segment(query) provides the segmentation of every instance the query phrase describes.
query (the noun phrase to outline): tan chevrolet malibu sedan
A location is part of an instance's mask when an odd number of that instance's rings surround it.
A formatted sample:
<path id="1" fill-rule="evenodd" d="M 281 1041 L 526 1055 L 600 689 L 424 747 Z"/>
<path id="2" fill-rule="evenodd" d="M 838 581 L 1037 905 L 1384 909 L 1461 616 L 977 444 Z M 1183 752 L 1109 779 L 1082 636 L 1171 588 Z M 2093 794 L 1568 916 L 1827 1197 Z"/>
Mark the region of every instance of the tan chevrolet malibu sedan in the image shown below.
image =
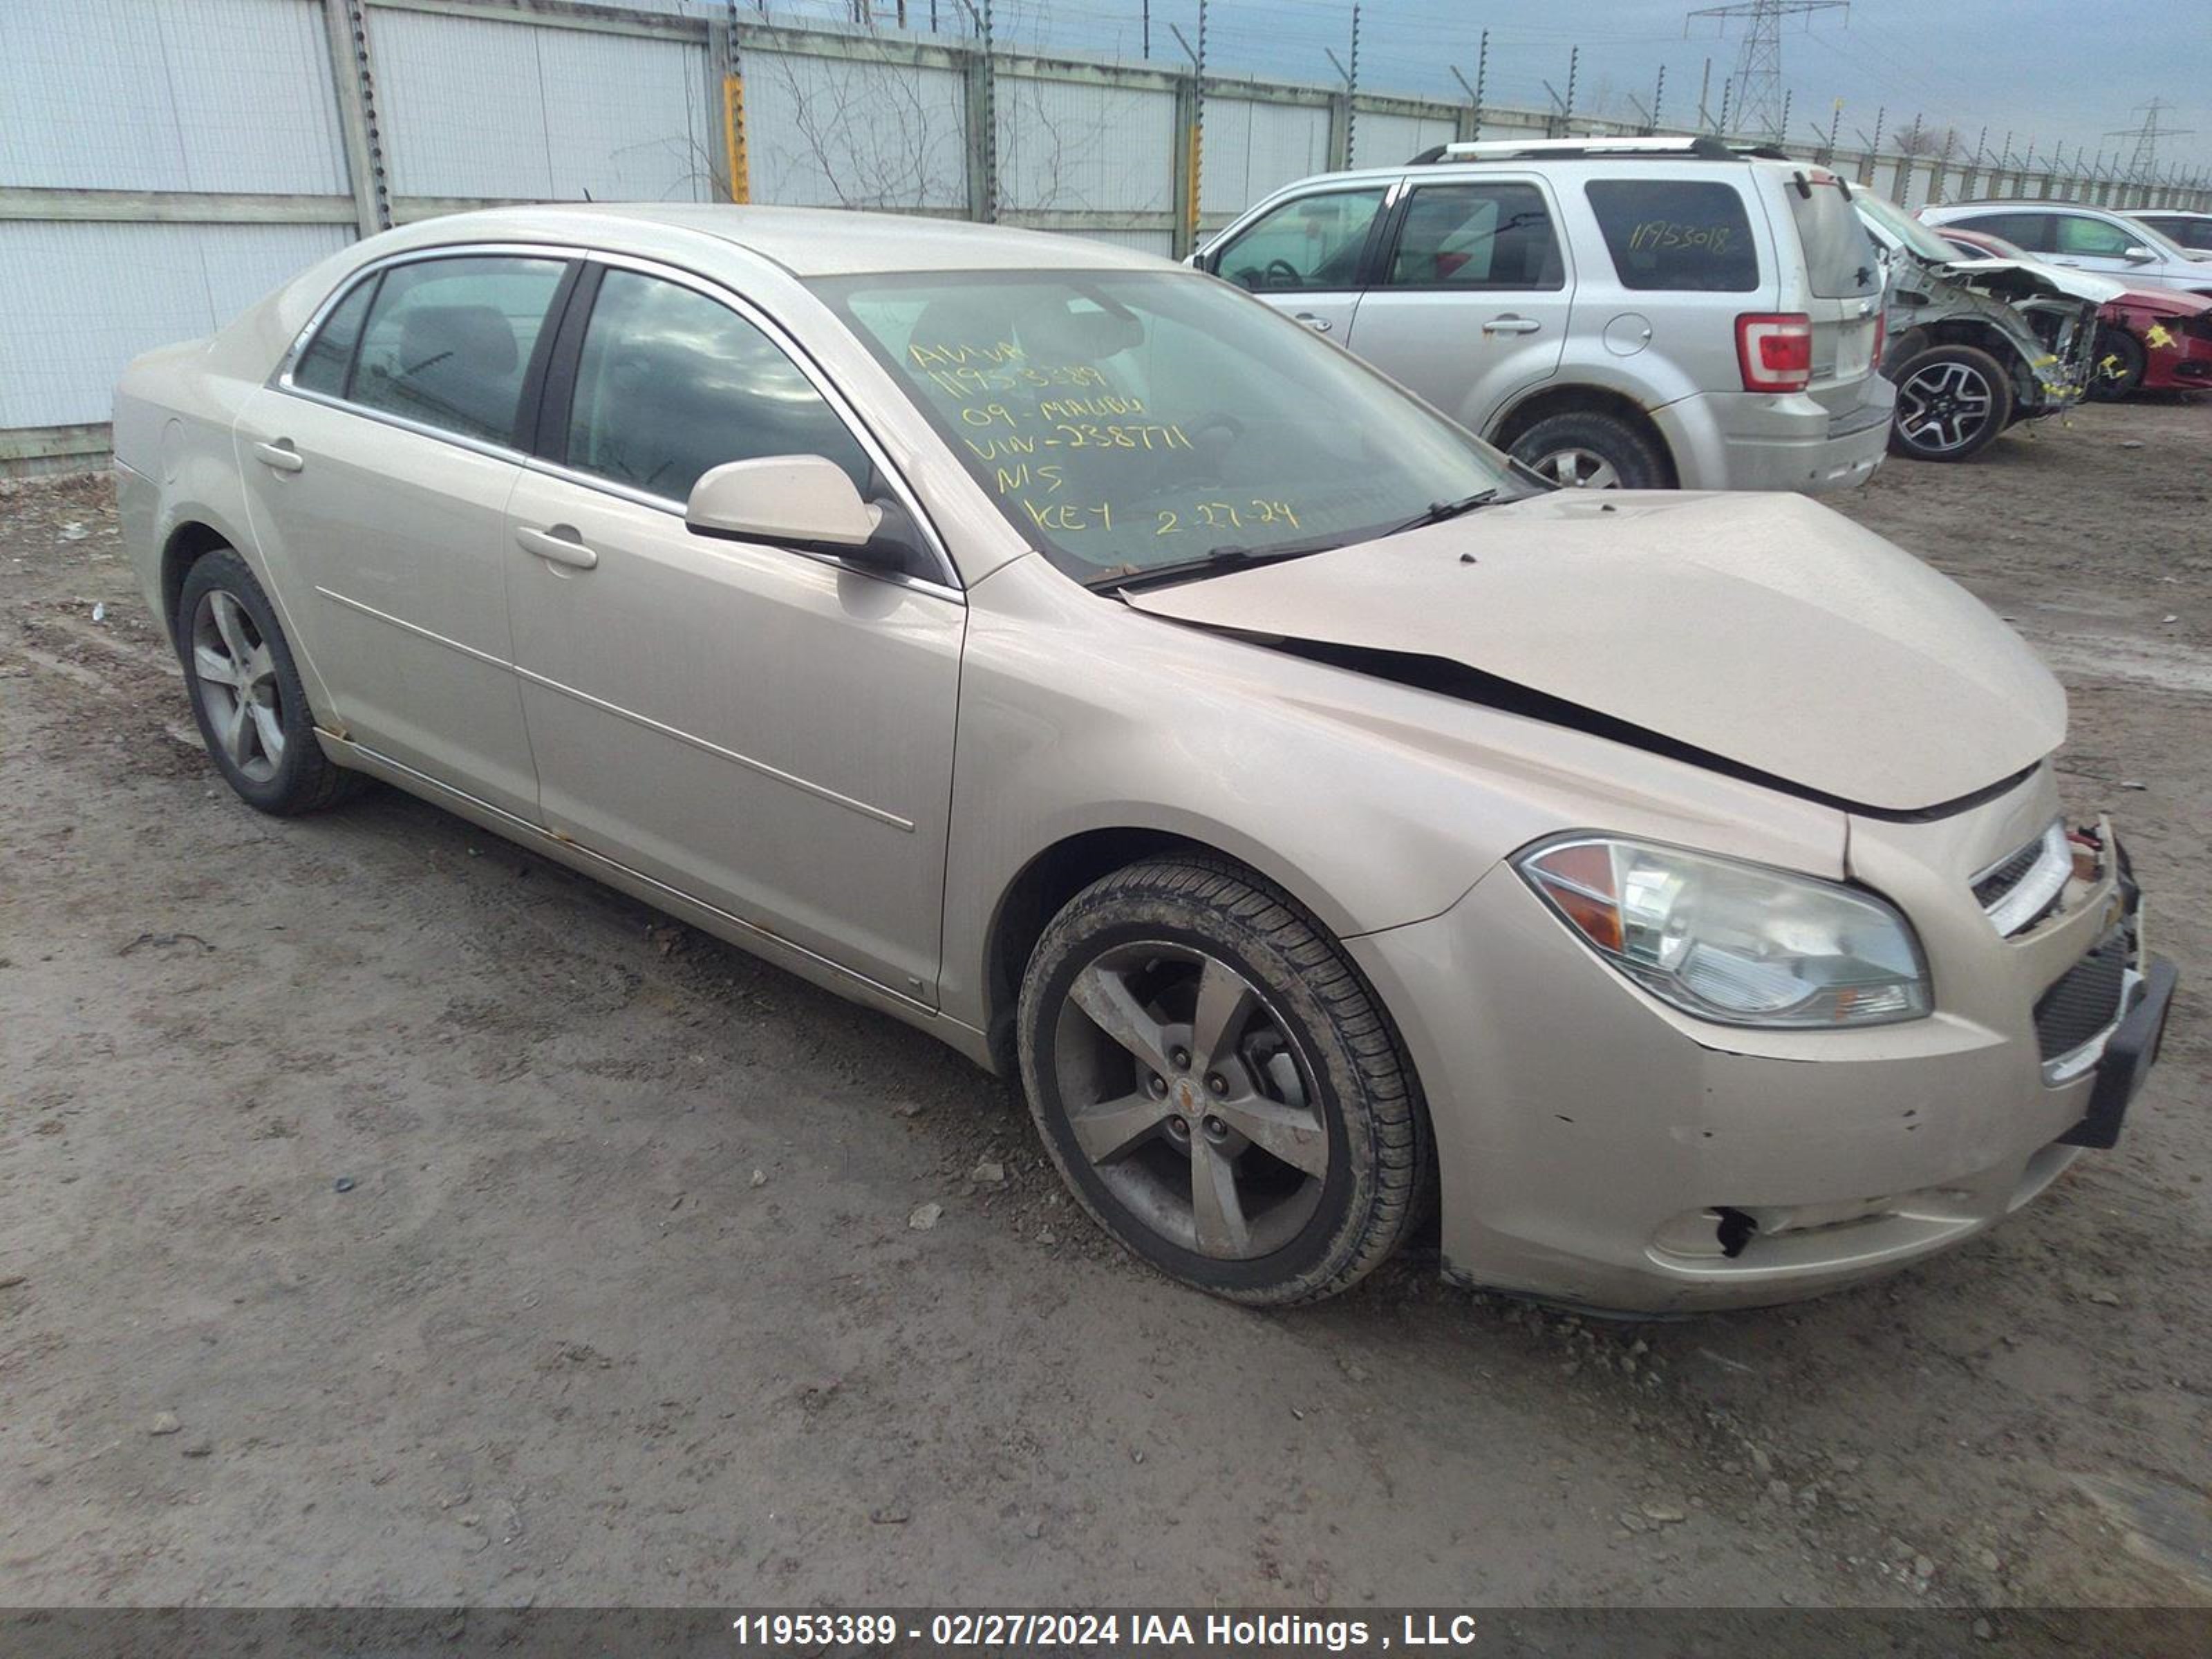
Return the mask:
<path id="1" fill-rule="evenodd" d="M 2045 1189 L 2084 1146 L 2108 1146 L 2154 1055 L 2174 974 L 2142 948 L 2138 894 L 2108 824 L 2069 827 L 2051 778 L 2066 708 L 2053 677 L 1981 604 L 1899 550 L 1800 496 L 1551 492 L 1357 360 L 1211 276 L 1076 239 L 840 212 L 662 206 L 495 210 L 418 223 L 349 246 L 210 338 L 142 357 L 118 389 L 114 443 L 127 537 L 149 600 L 170 627 L 212 757 L 245 801 L 280 815 L 330 805 L 363 775 L 412 792 L 943 1040 L 1024 1085 L 1045 1147 L 1097 1223 L 1165 1273 L 1242 1303 L 1291 1304 L 1343 1291 L 1431 1224 L 1453 1279 L 1610 1310 L 1680 1310 L 1789 1301 L 1898 1267 L 1976 1234 Z"/>

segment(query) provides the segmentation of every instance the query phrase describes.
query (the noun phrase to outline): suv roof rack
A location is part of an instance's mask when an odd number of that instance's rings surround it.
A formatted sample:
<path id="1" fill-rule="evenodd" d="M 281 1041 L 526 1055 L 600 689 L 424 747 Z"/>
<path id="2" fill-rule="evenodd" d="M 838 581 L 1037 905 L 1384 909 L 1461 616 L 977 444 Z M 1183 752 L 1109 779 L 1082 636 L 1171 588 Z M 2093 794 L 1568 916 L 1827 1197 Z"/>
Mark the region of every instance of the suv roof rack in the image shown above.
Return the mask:
<path id="1" fill-rule="evenodd" d="M 1451 143 L 1435 146 L 1413 157 L 1407 165 L 1423 165 L 1459 160 L 1513 160 L 1560 159 L 1583 156 L 1671 158 L 1687 156 L 1705 160 L 1787 159 L 1776 151 L 1733 147 L 1709 136 L 1687 137 L 1640 137 L 1504 140 Z"/>

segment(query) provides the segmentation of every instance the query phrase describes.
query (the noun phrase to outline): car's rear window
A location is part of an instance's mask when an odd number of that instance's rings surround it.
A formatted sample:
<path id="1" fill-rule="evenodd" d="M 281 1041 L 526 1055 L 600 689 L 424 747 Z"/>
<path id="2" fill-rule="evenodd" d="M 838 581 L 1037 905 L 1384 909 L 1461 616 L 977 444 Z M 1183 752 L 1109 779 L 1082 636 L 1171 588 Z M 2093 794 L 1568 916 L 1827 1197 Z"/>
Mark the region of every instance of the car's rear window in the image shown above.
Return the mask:
<path id="1" fill-rule="evenodd" d="M 1811 294 L 1824 298 L 1860 297 L 1877 293 L 1881 286 L 1881 267 L 1872 241 L 1840 182 L 1831 175 L 1799 173 L 1784 189 L 1802 248 Z"/>
<path id="2" fill-rule="evenodd" d="M 1590 181 L 1584 187 L 1622 284 L 1632 289 L 1692 291 L 1748 291 L 1759 287 L 1759 262 L 1744 203 L 1736 188 L 1722 182 L 1658 180 L 1641 178 Z"/>

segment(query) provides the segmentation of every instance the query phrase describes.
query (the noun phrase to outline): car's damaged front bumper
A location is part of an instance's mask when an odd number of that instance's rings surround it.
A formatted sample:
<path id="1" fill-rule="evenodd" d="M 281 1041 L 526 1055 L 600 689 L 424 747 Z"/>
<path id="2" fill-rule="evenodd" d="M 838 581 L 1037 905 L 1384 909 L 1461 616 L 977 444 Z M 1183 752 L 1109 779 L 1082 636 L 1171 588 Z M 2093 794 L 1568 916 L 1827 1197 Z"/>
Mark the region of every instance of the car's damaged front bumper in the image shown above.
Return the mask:
<path id="1" fill-rule="evenodd" d="M 1572 936 L 1510 868 L 1500 866 L 1443 916 L 1351 941 L 1351 948 L 1399 1016 L 1429 1099 L 1442 1173 L 1443 1257 L 1455 1279 L 1612 1310 L 1663 1313 L 1789 1302 L 1899 1267 L 1986 1228 L 2039 1194 L 2087 1145 L 2108 1145 L 2155 1054 L 2173 973 L 2142 948 L 2140 902 L 2118 856 L 2082 833 L 2062 904 L 2012 938 L 2002 937 L 1964 884 L 1974 867 L 1969 840 L 1889 823 L 1863 836 L 1872 868 L 1852 872 L 1912 915 L 1929 958 L 1937 1011 L 1925 1019 L 1854 1030 L 1790 1031 L 1715 1026 L 1663 1006 L 1608 968 Z M 2100 946 L 2123 952 L 2114 1016 L 2088 1032 L 2080 997 L 2054 1014 L 2050 1001 L 2087 973 Z M 2053 1040 L 2094 1053 L 2051 1056 Z"/>

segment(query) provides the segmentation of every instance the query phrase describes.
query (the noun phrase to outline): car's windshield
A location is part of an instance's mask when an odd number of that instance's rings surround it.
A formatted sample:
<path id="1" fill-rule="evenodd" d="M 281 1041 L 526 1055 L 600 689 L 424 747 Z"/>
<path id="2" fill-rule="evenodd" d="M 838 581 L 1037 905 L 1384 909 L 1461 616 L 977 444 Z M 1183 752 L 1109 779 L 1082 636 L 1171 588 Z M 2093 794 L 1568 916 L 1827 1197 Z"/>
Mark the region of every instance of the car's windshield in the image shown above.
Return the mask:
<path id="1" fill-rule="evenodd" d="M 1927 226 L 1905 214 L 1891 202 L 1862 187 L 1853 191 L 1852 201 L 1878 232 L 1886 233 L 1888 239 L 1902 244 L 1921 259 L 1936 264 L 1951 263 L 1960 256 Z"/>
<path id="2" fill-rule="evenodd" d="M 812 285 L 889 367 L 1004 513 L 1030 541 L 1078 580 L 1104 583 L 1235 549 L 1254 556 L 1345 544 L 1379 534 L 1434 507 L 1494 490 L 1514 493 L 1505 458 L 1398 390 L 1346 353 L 1214 278 L 1179 271 L 1059 270 L 860 276 L 817 280 Z"/>

